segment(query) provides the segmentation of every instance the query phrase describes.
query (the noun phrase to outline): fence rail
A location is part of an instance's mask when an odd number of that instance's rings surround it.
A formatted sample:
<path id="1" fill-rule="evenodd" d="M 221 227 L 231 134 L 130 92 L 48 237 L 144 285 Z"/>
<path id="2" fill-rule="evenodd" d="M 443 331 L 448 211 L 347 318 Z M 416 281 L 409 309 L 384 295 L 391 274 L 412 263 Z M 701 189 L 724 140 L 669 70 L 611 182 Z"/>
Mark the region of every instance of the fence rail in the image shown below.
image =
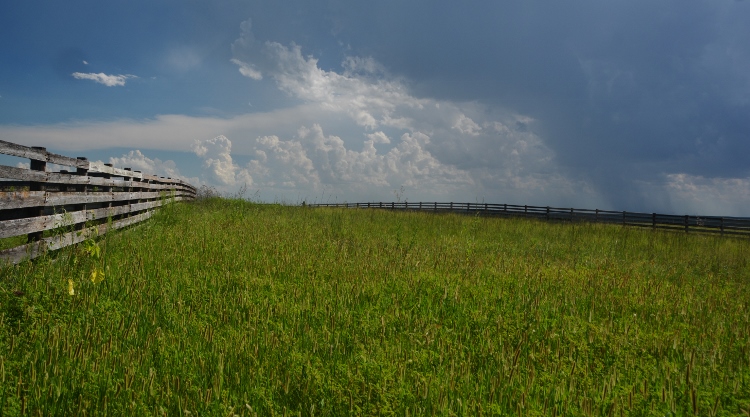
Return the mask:
<path id="1" fill-rule="evenodd" d="M 522 217 L 546 220 L 569 221 L 580 221 L 619 224 L 629 226 L 699 233 L 714 233 L 724 235 L 737 235 L 750 236 L 750 218 L 706 216 L 676 215 L 592 209 L 583 209 L 504 204 L 437 202 L 369 202 L 360 203 L 310 204 L 314 207 L 369 208 L 424 211 L 444 213 L 448 212 L 487 216 L 503 216 Z"/>
<path id="2" fill-rule="evenodd" d="M 50 250 L 56 250 L 85 240 L 93 236 L 141 222 L 151 217 L 155 209 L 167 202 L 194 199 L 196 194 L 195 187 L 181 180 L 161 177 L 97 162 L 91 162 L 85 157 L 72 158 L 48 152 L 42 147 L 28 147 L 0 140 L 0 154 L 30 159 L 30 169 L 0 165 L 0 239 L 26 236 L 26 243 L 0 251 L 0 261 L 17 263 L 24 259 L 37 257 Z M 47 172 L 47 163 L 73 168 L 69 171 Z"/>

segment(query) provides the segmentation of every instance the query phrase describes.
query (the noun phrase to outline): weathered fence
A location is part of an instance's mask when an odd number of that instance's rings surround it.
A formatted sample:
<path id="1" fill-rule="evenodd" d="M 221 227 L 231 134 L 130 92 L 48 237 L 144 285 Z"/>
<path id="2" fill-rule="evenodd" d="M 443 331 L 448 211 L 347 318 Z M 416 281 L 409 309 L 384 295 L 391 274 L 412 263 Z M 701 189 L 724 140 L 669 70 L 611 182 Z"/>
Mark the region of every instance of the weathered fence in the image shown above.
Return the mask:
<path id="1" fill-rule="evenodd" d="M 197 193 L 195 187 L 181 180 L 145 174 L 128 168 L 120 169 L 108 164 L 88 161 L 85 157 L 72 158 L 47 152 L 45 148 L 24 146 L 0 140 L 0 154 L 30 159 L 30 169 L 0 165 L 0 240 L 26 235 L 26 243 L 0 251 L 0 261 L 18 262 L 25 258 L 34 258 L 50 250 L 56 250 L 104 233 L 143 221 L 151 217 L 155 209 L 166 202 L 193 199 Z M 47 163 L 73 168 L 69 171 L 47 172 Z"/>
<path id="2" fill-rule="evenodd" d="M 503 216 L 524 217 L 545 220 L 580 221 L 619 224 L 629 226 L 642 227 L 690 232 L 709 233 L 750 236 L 750 218 L 680 215 L 601 210 L 547 207 L 523 205 L 476 203 L 402 202 L 374 202 L 366 203 L 311 204 L 315 207 L 372 208 L 399 210 L 415 210 L 437 212 L 447 212 L 489 216 Z"/>

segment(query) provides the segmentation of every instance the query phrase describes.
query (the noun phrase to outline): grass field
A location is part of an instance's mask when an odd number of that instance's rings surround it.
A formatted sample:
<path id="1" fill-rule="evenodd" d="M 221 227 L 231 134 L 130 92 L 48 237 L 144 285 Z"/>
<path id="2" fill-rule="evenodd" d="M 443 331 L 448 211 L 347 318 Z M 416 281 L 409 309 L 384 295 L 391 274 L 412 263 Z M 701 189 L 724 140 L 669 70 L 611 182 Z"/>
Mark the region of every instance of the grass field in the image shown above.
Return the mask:
<path id="1" fill-rule="evenodd" d="M 289 415 L 548 415 L 583 416 L 748 415 L 750 410 L 750 244 L 748 240 L 624 228 L 610 225 L 572 224 L 372 210 L 318 209 L 255 204 L 233 199 L 209 199 L 194 203 L 170 205 L 147 223 L 34 262 L 0 268 L 0 415 L 60 415 L 278 416 Z"/>

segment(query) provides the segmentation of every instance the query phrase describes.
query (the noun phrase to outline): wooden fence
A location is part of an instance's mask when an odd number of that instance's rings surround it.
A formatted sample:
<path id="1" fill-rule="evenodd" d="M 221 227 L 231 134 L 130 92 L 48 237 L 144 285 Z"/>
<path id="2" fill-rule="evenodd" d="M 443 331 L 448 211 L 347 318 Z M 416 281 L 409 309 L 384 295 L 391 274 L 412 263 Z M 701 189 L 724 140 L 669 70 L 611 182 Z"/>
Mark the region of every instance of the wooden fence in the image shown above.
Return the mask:
<path id="1" fill-rule="evenodd" d="M 88 161 L 85 157 L 72 158 L 47 152 L 45 148 L 24 146 L 0 140 L 0 154 L 30 159 L 30 169 L 0 165 L 0 239 L 26 236 L 25 243 L 0 251 L 0 262 L 5 261 L 16 263 L 26 258 L 34 258 L 49 250 L 56 250 L 104 233 L 143 221 L 151 217 L 155 209 L 166 202 L 196 198 L 196 188 L 181 180 L 145 174 L 128 168 L 120 169 L 108 164 Z M 71 171 L 47 172 L 47 163 L 73 168 Z"/>
<path id="2" fill-rule="evenodd" d="M 565 208 L 505 204 L 420 202 L 416 203 L 402 202 L 375 202 L 365 203 L 311 204 L 315 207 L 370 208 L 397 210 L 415 210 L 435 212 L 447 212 L 489 216 L 503 216 L 524 217 L 545 220 L 578 221 L 620 224 L 622 225 L 689 232 L 710 233 L 715 233 L 723 235 L 737 235 L 750 236 L 750 218 L 679 215 L 672 215 L 652 213 Z"/>

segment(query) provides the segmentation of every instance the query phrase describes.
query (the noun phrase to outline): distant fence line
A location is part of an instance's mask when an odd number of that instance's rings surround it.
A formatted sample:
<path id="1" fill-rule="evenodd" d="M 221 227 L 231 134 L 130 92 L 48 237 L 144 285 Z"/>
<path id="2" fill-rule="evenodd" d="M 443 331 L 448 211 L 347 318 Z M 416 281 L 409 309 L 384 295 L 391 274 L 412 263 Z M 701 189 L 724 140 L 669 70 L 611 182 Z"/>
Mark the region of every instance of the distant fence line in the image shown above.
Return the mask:
<path id="1" fill-rule="evenodd" d="M 369 208 L 396 210 L 405 210 L 458 213 L 488 216 L 506 216 L 531 218 L 544 220 L 581 221 L 601 223 L 619 224 L 630 226 L 691 232 L 750 236 L 750 218 L 706 216 L 675 215 L 592 209 L 583 209 L 504 204 L 475 203 L 405 202 L 369 202 L 363 203 L 310 204 L 314 207 Z"/>
<path id="2" fill-rule="evenodd" d="M 30 169 L 0 165 L 0 239 L 26 235 L 27 243 L 0 251 L 0 262 L 5 261 L 16 263 L 26 258 L 34 258 L 50 250 L 56 250 L 85 240 L 91 237 L 143 221 L 151 217 L 155 209 L 165 202 L 192 199 L 196 197 L 196 188 L 181 180 L 146 174 L 126 168 L 116 168 L 109 164 L 88 161 L 85 157 L 72 158 L 48 152 L 43 147 L 28 147 L 0 140 L 0 154 L 30 159 Z M 70 167 L 72 171 L 47 172 L 47 163 Z"/>

